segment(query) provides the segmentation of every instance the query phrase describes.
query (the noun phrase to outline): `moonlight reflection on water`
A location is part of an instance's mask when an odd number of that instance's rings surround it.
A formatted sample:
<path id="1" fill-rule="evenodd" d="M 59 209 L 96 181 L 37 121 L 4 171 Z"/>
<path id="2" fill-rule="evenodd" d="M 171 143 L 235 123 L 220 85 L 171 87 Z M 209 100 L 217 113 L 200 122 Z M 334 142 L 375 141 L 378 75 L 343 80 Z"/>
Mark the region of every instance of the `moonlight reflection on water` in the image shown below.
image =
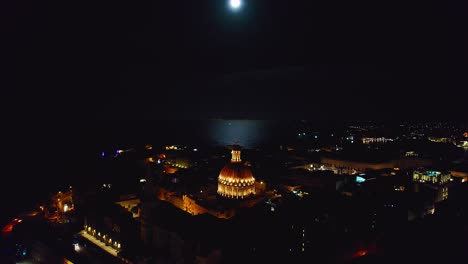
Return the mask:
<path id="1" fill-rule="evenodd" d="M 213 120 L 210 126 L 210 132 L 212 140 L 218 145 L 225 145 L 238 144 L 246 148 L 253 148 L 270 138 L 273 124 L 269 121 L 259 120 Z"/>

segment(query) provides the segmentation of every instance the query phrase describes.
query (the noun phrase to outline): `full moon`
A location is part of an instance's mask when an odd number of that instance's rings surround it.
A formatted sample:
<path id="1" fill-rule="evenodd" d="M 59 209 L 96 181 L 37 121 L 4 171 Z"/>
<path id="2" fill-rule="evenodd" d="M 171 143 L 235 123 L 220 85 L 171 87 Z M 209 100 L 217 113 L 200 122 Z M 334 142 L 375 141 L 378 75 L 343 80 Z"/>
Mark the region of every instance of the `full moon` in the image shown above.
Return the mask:
<path id="1" fill-rule="evenodd" d="M 238 9 L 241 5 L 241 0 L 230 0 L 230 6 L 234 9 Z"/>

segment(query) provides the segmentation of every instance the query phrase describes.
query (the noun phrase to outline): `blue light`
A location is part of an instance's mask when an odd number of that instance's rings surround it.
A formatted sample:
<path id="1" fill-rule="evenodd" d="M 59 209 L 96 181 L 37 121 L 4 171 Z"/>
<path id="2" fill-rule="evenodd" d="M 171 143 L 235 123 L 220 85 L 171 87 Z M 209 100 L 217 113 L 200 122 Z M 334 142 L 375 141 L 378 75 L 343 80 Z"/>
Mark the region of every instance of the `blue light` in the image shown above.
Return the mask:
<path id="1" fill-rule="evenodd" d="M 366 181 L 366 179 L 362 177 L 358 176 L 356 176 L 356 181 L 355 179 L 356 183 L 361 183 Z"/>
<path id="2" fill-rule="evenodd" d="M 436 171 L 427 171 L 427 176 L 432 177 L 438 176 L 440 173 Z"/>
<path id="3" fill-rule="evenodd" d="M 105 156 L 105 152 L 102 152 L 101 155 L 103 158 Z"/>

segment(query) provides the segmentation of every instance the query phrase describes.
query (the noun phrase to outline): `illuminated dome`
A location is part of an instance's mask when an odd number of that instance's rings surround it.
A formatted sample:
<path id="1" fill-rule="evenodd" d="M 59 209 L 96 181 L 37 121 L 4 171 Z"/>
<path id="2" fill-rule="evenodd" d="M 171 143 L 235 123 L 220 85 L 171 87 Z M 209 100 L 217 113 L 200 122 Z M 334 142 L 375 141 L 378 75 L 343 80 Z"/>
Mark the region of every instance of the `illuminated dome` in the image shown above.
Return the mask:
<path id="1" fill-rule="evenodd" d="M 232 198 L 244 198 L 250 195 L 255 193 L 255 180 L 251 171 L 247 166 L 242 163 L 240 156 L 240 149 L 237 145 L 231 152 L 232 156 L 230 163 L 226 164 L 221 171 L 218 178 L 218 194 L 225 197 Z"/>

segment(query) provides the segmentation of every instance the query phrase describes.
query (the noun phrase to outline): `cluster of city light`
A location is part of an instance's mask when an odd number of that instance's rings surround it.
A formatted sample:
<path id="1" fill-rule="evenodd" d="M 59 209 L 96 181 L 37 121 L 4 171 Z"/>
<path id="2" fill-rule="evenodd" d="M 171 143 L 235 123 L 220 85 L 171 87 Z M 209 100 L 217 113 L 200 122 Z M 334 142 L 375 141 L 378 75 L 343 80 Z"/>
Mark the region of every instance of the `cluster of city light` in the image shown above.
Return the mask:
<path id="1" fill-rule="evenodd" d="M 442 172 L 436 171 L 426 171 L 422 172 L 418 171 L 414 171 L 413 176 L 413 181 L 425 183 L 426 182 L 443 184 L 448 182 L 451 181 L 451 176 L 449 173 L 445 174 L 440 173 Z"/>
<path id="2" fill-rule="evenodd" d="M 183 165 L 178 163 L 174 163 L 169 161 L 165 162 L 169 165 L 170 165 L 177 168 L 186 169 L 190 166 L 187 165 Z M 158 162 L 159 164 L 159 159 Z"/>
<path id="3" fill-rule="evenodd" d="M 309 195 L 309 194 L 308 192 L 304 192 L 300 190 L 293 190 L 292 193 L 297 196 L 301 198 L 302 198 L 307 195 Z"/>
<path id="4" fill-rule="evenodd" d="M 185 165 L 182 165 L 177 163 L 172 166 L 174 166 L 178 168 L 184 168 L 185 169 L 189 167 Z"/>
<path id="5" fill-rule="evenodd" d="M 420 155 L 414 151 L 407 151 L 405 154 L 406 157 L 417 157 Z"/>
<path id="6" fill-rule="evenodd" d="M 434 137 L 430 136 L 432 137 L 428 137 L 428 140 L 432 142 L 441 143 L 448 143 L 452 141 L 450 138 L 444 137 Z"/>
<path id="7" fill-rule="evenodd" d="M 88 234 L 93 236 L 97 239 L 105 243 L 106 245 L 111 247 L 117 250 L 119 250 L 121 249 L 121 245 L 119 241 L 114 240 L 110 237 L 105 234 L 103 234 L 90 226 L 86 226 L 85 224 L 85 229 Z"/>
<path id="8" fill-rule="evenodd" d="M 186 148 L 182 146 L 173 145 L 169 145 L 171 146 L 165 146 L 165 149 L 168 150 L 182 150 Z"/>
<path id="9" fill-rule="evenodd" d="M 311 169 L 308 170 L 325 170 L 325 165 L 320 165 L 319 167 L 315 167 L 312 165 L 310 165 Z"/>
<path id="10" fill-rule="evenodd" d="M 391 141 L 393 141 L 393 139 L 382 137 L 376 137 L 378 138 L 370 137 L 366 137 L 362 138 L 362 144 L 379 143 L 385 143 Z"/>

